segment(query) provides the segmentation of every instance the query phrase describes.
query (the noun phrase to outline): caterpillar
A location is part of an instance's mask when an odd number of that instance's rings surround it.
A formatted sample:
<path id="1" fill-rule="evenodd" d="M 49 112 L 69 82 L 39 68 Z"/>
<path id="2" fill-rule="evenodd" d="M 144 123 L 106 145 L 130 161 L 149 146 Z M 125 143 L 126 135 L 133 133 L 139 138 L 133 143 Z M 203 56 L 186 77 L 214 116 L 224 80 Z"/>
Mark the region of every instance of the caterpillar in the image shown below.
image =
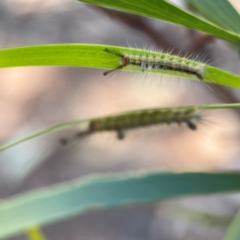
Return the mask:
<path id="1" fill-rule="evenodd" d="M 157 71 L 158 69 L 169 70 L 190 74 L 195 75 L 199 80 L 203 80 L 204 64 L 187 58 L 183 58 L 178 56 L 160 52 L 144 51 L 141 52 L 132 50 L 130 54 L 129 53 L 125 54 L 117 51 L 118 50 L 110 50 L 109 48 L 105 48 L 103 51 L 107 53 L 112 54 L 120 58 L 120 64 L 115 68 L 104 72 L 103 75 L 105 76 L 112 72 L 117 70 L 122 69 L 128 66 L 136 66 L 140 67 L 141 71 L 144 72 L 145 70 L 150 71 Z"/>
<path id="2" fill-rule="evenodd" d="M 190 130 L 197 130 L 197 125 L 195 124 L 201 120 L 201 116 L 195 107 L 190 107 L 186 109 L 180 108 L 171 109 L 173 108 L 149 110 L 137 111 L 121 115 L 115 116 L 111 116 L 104 118 L 100 118 L 91 120 L 88 124 L 88 130 L 80 132 L 76 135 L 77 138 L 84 137 L 97 132 L 108 131 L 115 131 L 117 134 L 117 138 L 120 140 L 124 139 L 125 136 L 124 131 L 142 127 L 151 126 L 161 124 L 169 124 L 176 123 L 180 126 L 184 122 Z M 63 138 L 59 141 L 64 145 L 68 144 L 69 140 L 65 138 Z"/>

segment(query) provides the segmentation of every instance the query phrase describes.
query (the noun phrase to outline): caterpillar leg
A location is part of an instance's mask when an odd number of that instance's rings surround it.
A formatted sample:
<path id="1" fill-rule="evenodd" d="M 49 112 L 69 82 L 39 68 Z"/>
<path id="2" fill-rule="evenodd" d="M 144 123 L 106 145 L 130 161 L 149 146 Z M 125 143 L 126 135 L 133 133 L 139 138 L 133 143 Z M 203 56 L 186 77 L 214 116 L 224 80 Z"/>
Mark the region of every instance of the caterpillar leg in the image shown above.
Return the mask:
<path id="1" fill-rule="evenodd" d="M 197 130 L 197 126 L 193 123 L 190 121 L 188 121 L 186 122 L 188 127 L 192 130 Z"/>
<path id="2" fill-rule="evenodd" d="M 117 129 L 117 137 L 119 140 L 123 140 L 125 137 L 125 136 L 123 131 L 119 129 L 118 131 Z"/>

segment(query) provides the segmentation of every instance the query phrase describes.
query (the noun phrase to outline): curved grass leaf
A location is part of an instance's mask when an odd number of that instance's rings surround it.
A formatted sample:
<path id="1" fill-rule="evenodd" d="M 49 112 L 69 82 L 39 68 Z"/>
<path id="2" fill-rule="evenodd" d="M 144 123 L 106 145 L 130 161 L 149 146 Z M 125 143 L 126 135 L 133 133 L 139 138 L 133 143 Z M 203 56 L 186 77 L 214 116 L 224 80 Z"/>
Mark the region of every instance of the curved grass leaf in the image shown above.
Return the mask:
<path id="1" fill-rule="evenodd" d="M 0 151 L 2 151 L 9 148 L 26 141 L 43 135 L 48 134 L 68 128 L 76 126 L 81 124 L 100 119 L 104 119 L 109 117 L 118 116 L 127 116 L 134 113 L 139 112 L 145 113 L 144 112 L 146 111 L 153 110 L 164 110 L 162 111 L 169 110 L 178 110 L 176 109 L 182 110 L 186 110 L 194 108 L 200 110 L 208 110 L 219 109 L 236 108 L 240 108 L 240 103 L 234 103 L 232 104 L 216 104 L 193 106 L 189 106 L 170 108 L 160 108 L 141 110 L 126 112 L 118 114 L 110 115 L 105 116 L 96 118 L 85 119 L 77 121 L 73 121 L 60 124 L 49 127 L 19 139 L 0 145 Z"/>
<path id="2" fill-rule="evenodd" d="M 121 52 L 129 52 L 134 51 L 135 54 L 141 54 L 145 52 L 150 55 L 155 53 L 154 52 L 145 50 L 103 45 L 89 44 L 58 44 L 54 45 L 47 45 L 23 47 L 6 49 L 0 50 L 0 68 L 27 66 L 74 66 L 96 68 L 104 68 L 113 69 L 120 65 L 121 57 L 105 52 L 104 49 L 108 48 L 114 51 Z M 203 77 L 203 81 L 220 84 L 236 88 L 240 88 L 240 76 L 235 75 L 226 71 L 204 64 Z M 184 77 L 193 79 L 197 79 L 195 76 L 177 71 L 159 69 L 156 73 L 172 75 L 180 77 Z M 126 71 L 136 71 L 141 72 L 140 67 L 128 70 L 126 66 Z M 202 63 L 195 62 L 197 65 Z"/>
<path id="3" fill-rule="evenodd" d="M 100 209 L 123 205 L 140 203 L 181 196 L 190 195 L 228 192 L 240 190 L 240 173 L 235 172 L 221 173 L 180 173 L 182 174 L 155 172 L 124 174 L 120 175 L 88 177 L 83 179 L 40 190 L 34 191 L 9 199 L 2 200 L 0 203 L 0 237 L 6 237 L 24 230 L 33 225 L 42 225 L 56 221 L 92 210 Z"/>
<path id="4" fill-rule="evenodd" d="M 180 205 L 170 204 L 166 203 L 160 204 L 161 214 L 166 214 L 167 217 L 171 217 L 175 219 L 183 220 L 189 223 L 195 223 L 211 227 L 227 228 L 233 217 L 229 216 L 221 215 L 212 213 L 205 211 L 200 210 L 193 208 L 187 207 Z"/>
<path id="5" fill-rule="evenodd" d="M 78 0 L 78 1 L 98 6 L 111 8 L 122 11 L 152 18 L 165 21 L 184 26 L 188 28 L 195 29 L 226 40 L 233 43 L 240 45 L 240 35 L 223 29 L 207 21 L 188 12 L 173 4 L 168 1 L 162 0 L 130 0 L 114 0 L 116 1 L 108 0 Z"/>
<path id="6" fill-rule="evenodd" d="M 225 240 L 239 240 L 240 238 L 240 209 L 231 223 L 224 238 L 222 239 Z"/>
<path id="7" fill-rule="evenodd" d="M 223 28 L 224 29 L 238 33 L 240 33 L 240 14 L 235 9 L 228 0 L 220 0 L 216 1 L 208 0 L 188 0 L 188 2 L 196 8 L 208 19 L 217 25 Z"/>

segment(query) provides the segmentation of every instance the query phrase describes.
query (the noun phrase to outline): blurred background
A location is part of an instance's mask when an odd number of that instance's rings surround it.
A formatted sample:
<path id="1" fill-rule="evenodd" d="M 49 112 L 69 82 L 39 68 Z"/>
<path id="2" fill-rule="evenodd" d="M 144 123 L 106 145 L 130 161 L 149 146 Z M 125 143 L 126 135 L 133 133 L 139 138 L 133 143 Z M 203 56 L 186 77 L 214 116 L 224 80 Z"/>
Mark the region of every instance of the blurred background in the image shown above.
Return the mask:
<path id="1" fill-rule="evenodd" d="M 117 140 L 115 134 L 100 134 L 64 147 L 59 144 L 59 139 L 73 136 L 78 129 L 74 128 L 38 138 L 11 148 L 0 153 L 0 198 L 6 198 L 25 191 L 71 180 L 90 174 L 100 174 L 135 170 L 154 169 L 165 171 L 201 170 L 208 171 L 232 169 L 239 169 L 240 117 L 240 110 L 210 111 L 206 116 L 207 124 L 202 124 L 196 132 L 174 126 L 135 131 L 128 134 L 122 142 Z M 103 76 L 104 70 L 62 67 L 23 67 L 19 68 L 0 69 L 0 107 L 1 111 L 0 126 L 0 142 L 4 143 L 46 127 L 68 121 L 139 109 L 200 104 L 231 102 L 239 102 L 239 91 L 225 87 L 212 85 L 175 77 L 161 76 L 153 78 L 149 77 L 142 77 L 138 74 L 121 73 L 109 78 Z M 172 50 L 177 53 L 181 50 L 183 54 L 189 52 L 198 55 L 200 60 L 205 56 L 206 61 L 226 70 L 240 75 L 240 59 L 236 50 L 226 42 L 192 30 L 166 23 L 102 8 L 85 5 L 76 1 L 64 0 L 0 0 L 0 48 L 53 43 L 93 43 L 126 46 L 149 47 L 156 47 L 165 51 Z M 226 225 L 208 225 L 192 220 L 195 211 L 206 211 L 228 219 L 235 214 L 239 206 L 239 194 L 187 198 L 134 206 L 126 206 L 122 208 L 93 212 L 44 227 L 43 230 L 49 240 L 76 239 L 115 239 L 120 240 L 147 239 L 151 240 L 160 239 L 170 240 L 191 239 L 221 239 L 224 235 Z M 188 208 L 189 214 L 181 214 L 180 208 Z M 183 1 L 175 1 L 176 4 L 187 7 Z M 27 236 L 22 235 L 11 239 L 25 239 Z M 235 0 L 234 5 L 240 10 L 239 2 Z"/>

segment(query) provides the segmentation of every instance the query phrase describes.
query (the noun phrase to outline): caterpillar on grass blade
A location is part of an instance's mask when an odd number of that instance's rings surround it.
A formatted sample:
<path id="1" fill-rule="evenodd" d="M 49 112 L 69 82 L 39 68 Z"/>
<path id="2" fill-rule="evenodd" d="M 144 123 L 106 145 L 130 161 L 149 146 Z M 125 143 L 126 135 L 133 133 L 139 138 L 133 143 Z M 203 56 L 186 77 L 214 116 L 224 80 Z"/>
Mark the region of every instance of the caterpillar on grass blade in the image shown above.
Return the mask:
<path id="1" fill-rule="evenodd" d="M 105 76 L 114 71 L 127 68 L 135 67 L 139 67 L 142 72 L 155 72 L 159 70 L 165 70 L 184 73 L 189 74 L 196 76 L 198 80 L 203 80 L 204 64 L 191 59 L 187 57 L 181 57 L 176 55 L 172 55 L 169 53 L 157 52 L 153 51 L 143 50 L 140 52 L 132 48 L 125 52 L 120 52 L 115 49 L 113 50 L 109 48 L 105 48 L 103 51 L 107 53 L 112 54 L 119 57 L 119 65 L 115 68 L 104 72 L 103 75 Z"/>
<path id="2" fill-rule="evenodd" d="M 136 111 L 119 115 L 111 116 L 104 118 L 99 118 L 93 119 L 89 122 L 86 130 L 78 133 L 72 140 L 77 138 L 82 138 L 89 135 L 99 132 L 108 131 L 116 131 L 118 140 L 124 139 L 126 130 L 132 130 L 138 128 L 152 126 L 175 123 L 179 125 L 184 124 L 191 130 L 197 130 L 197 125 L 202 119 L 202 117 L 195 107 L 191 107 L 185 108 L 180 107 L 178 108 L 165 108 L 161 109 L 149 110 Z M 59 142 L 66 146 L 72 139 L 61 138 Z"/>

